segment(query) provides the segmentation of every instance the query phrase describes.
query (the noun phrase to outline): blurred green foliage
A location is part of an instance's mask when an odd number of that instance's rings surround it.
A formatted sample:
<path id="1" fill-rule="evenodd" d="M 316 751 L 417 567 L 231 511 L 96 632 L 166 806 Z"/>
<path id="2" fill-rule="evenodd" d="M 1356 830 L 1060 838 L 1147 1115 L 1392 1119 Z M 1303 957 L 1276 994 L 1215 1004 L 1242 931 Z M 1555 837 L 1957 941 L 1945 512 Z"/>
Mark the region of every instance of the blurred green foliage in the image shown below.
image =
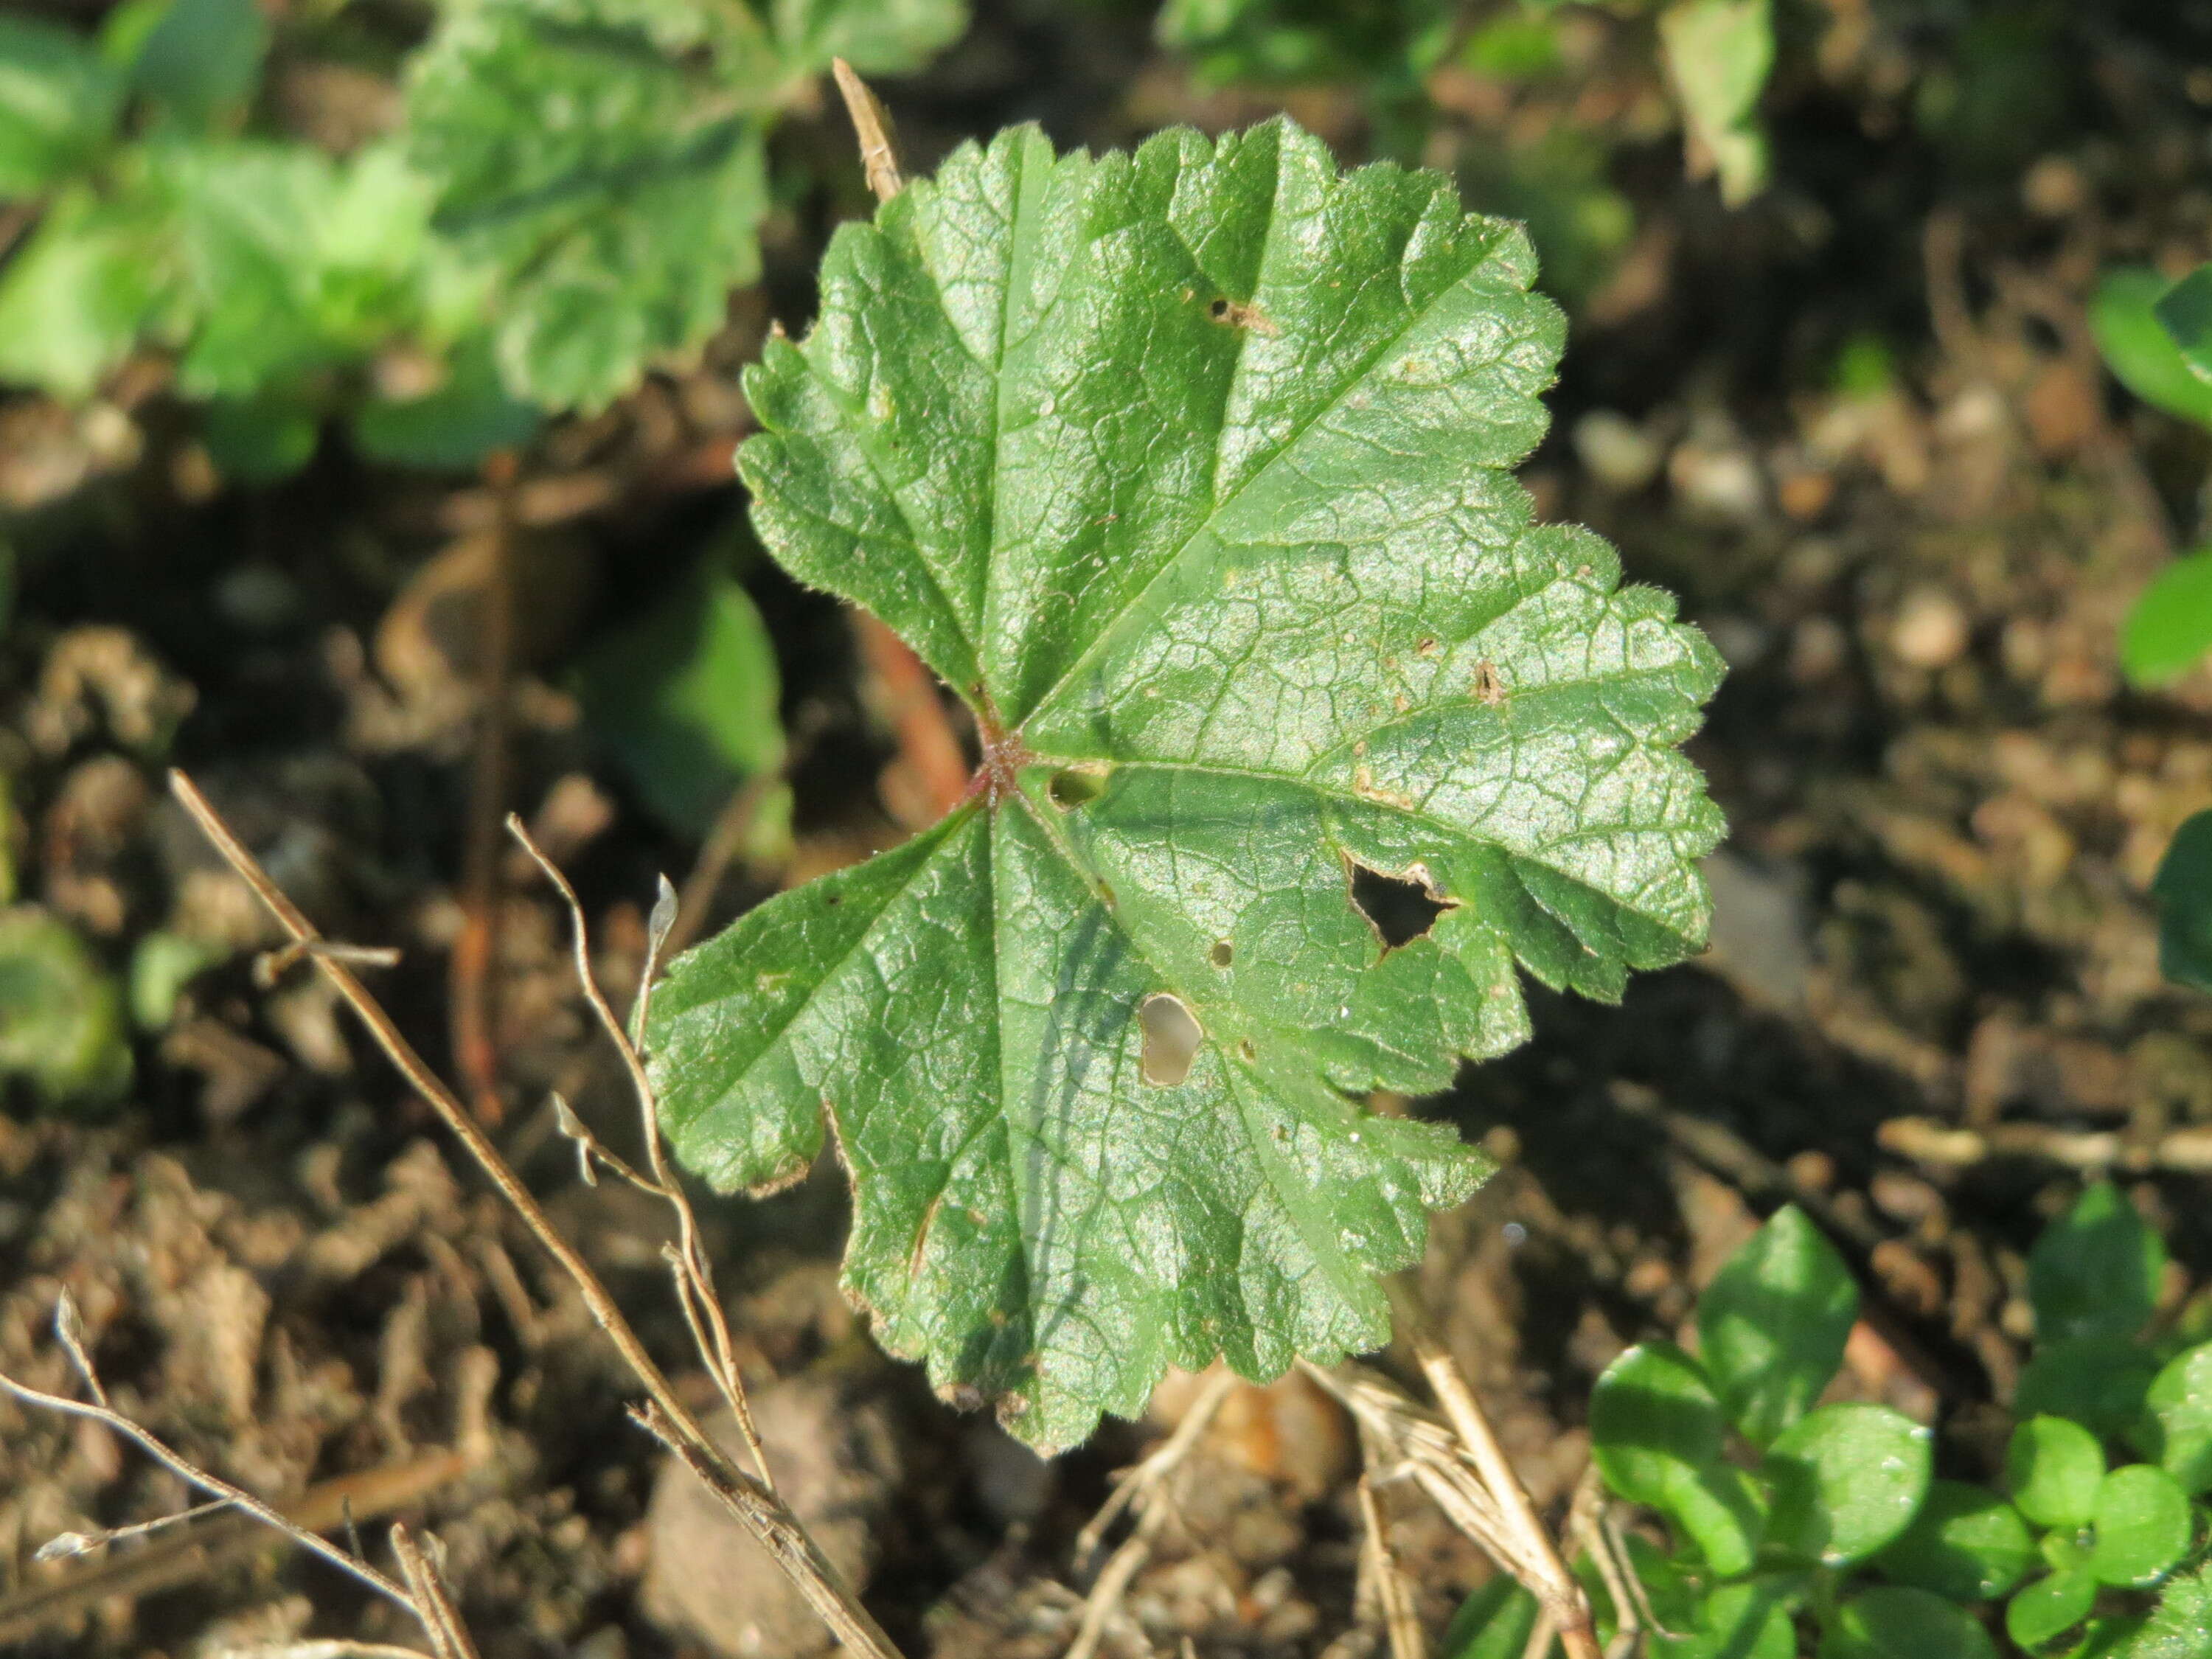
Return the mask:
<path id="1" fill-rule="evenodd" d="M 461 468 L 534 432 L 540 410 L 595 410 L 632 388 L 649 365 L 695 349 L 721 323 L 727 292 L 758 276 L 757 229 L 769 205 L 763 144 L 776 118 L 841 52 L 866 70 L 915 68 L 965 27 L 964 0 L 772 0 L 703 9 L 677 0 L 474 0 L 442 8 L 428 38 L 397 64 L 404 91 L 396 130 L 335 151 L 283 131 L 263 76 L 273 30 L 255 0 L 128 0 L 90 37 L 33 17 L 0 18 L 0 194 L 35 204 L 38 221 L 0 274 L 0 378 L 82 399 L 140 345 L 174 353 L 178 390 L 204 406 L 210 452 L 234 477 L 264 483 L 304 465 L 329 416 L 351 417 L 364 451 L 405 465 Z M 307 51 L 331 27 L 316 8 L 283 23 Z M 397 352 L 432 385 L 386 386 Z"/>

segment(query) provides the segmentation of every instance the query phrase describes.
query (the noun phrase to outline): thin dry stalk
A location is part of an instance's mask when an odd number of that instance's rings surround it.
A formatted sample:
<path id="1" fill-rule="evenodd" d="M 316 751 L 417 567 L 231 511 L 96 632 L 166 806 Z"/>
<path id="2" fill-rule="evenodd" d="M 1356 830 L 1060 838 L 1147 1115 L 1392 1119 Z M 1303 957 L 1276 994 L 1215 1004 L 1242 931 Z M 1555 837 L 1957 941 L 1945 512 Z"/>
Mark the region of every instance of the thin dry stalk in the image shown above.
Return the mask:
<path id="1" fill-rule="evenodd" d="M 965 757 L 945 714 L 935 677 L 899 636 L 878 618 L 855 609 L 854 623 L 864 663 L 881 689 L 903 761 L 936 815 L 951 811 L 965 799 L 969 775 Z M 880 201 L 888 202 L 904 186 L 890 137 L 888 114 L 880 100 L 845 61 L 833 60 L 833 74 L 856 133 L 869 186 Z"/>
<path id="2" fill-rule="evenodd" d="M 867 183 L 880 201 L 887 201 L 901 191 L 903 182 L 890 131 L 890 119 L 884 104 L 844 59 L 837 57 L 832 63 L 833 76 L 855 128 Z"/>
<path id="3" fill-rule="evenodd" d="M 1553 1622 L 1571 1659 L 1601 1659 L 1587 1604 L 1515 1477 L 1512 1491 L 1520 1494 L 1518 1517 L 1510 1493 L 1500 1492 L 1476 1449 L 1460 1429 L 1420 1405 L 1382 1376 L 1351 1364 L 1328 1370 L 1301 1360 L 1301 1369 L 1340 1402 L 1377 1449 L 1372 1473 L 1377 1480 L 1409 1480 L 1419 1487 L 1454 1523 L 1530 1590 Z M 1473 1400 L 1462 1378 L 1462 1408 Z M 1492 1436 L 1489 1449 L 1502 1462 Z"/>
<path id="4" fill-rule="evenodd" d="M 187 1484 L 253 1517 L 409 1611 L 423 1616 L 406 1589 L 362 1560 L 301 1527 L 262 1500 L 193 1464 L 140 1425 L 110 1407 L 92 1373 L 76 1332 L 75 1309 L 65 1295 L 57 1310 L 56 1328 L 97 1403 L 85 1402 L 37 1389 L 0 1373 L 0 1389 L 25 1404 L 100 1424 L 137 1446 Z"/>
<path id="5" fill-rule="evenodd" d="M 586 1142 L 623 1176 L 665 1201 L 678 1222 L 678 1242 L 671 1257 L 672 1279 L 695 1343 L 735 1419 L 763 1486 L 773 1492 L 775 1485 L 750 1409 L 731 1335 L 692 1206 L 669 1162 L 660 1129 L 657 1095 L 632 1034 L 616 1016 L 591 966 L 586 918 L 572 885 L 532 837 L 519 815 L 509 814 L 506 826 L 558 892 L 569 915 L 576 978 L 597 1018 L 622 1058 L 638 1104 L 650 1176 L 648 1182 L 592 1141 Z M 648 927 L 648 946 L 635 1001 L 635 1026 L 642 1030 L 659 962 L 680 909 L 677 894 L 664 876 Z M 580 1121 L 561 1103 L 563 1133 L 583 1132 Z"/>
<path id="6" fill-rule="evenodd" d="M 204 1582 L 233 1561 L 252 1553 L 270 1536 L 254 1517 L 223 1499 L 155 1522 L 97 1534 L 83 1540 L 85 1547 L 55 1551 L 72 1560 L 72 1569 L 58 1578 L 20 1586 L 0 1599 L 0 1651 L 69 1621 L 102 1602 L 126 1602 L 193 1582 Z M 320 1483 L 281 1509 L 290 1523 L 309 1533 L 328 1533 L 353 1519 L 371 1519 L 420 1502 L 429 1493 L 481 1463 L 485 1447 L 443 1449 L 403 1463 L 358 1472 Z M 100 1547 L 138 1534 L 144 1538 L 139 1547 L 109 1553 Z M 199 1516 L 205 1523 L 182 1527 L 173 1523 Z"/>
<path id="7" fill-rule="evenodd" d="M 1635 1572 L 1618 1519 L 1607 1503 L 1601 1474 L 1594 1463 L 1586 1468 L 1569 1510 L 1568 1531 L 1574 1542 L 1594 1561 L 1616 1613 L 1616 1633 L 1606 1648 L 1606 1659 L 1629 1659 L 1637 1652 L 1647 1631 L 1674 1638 L 1657 1620 L 1644 1588 Z"/>
<path id="8" fill-rule="evenodd" d="M 1174 1510 L 1172 1485 L 1237 1380 L 1225 1367 L 1211 1378 L 1176 1427 L 1159 1445 L 1120 1478 L 1114 1492 L 1078 1537 L 1075 1553 L 1079 1563 L 1094 1556 L 1108 1528 L 1124 1512 L 1133 1510 L 1138 1518 L 1132 1532 L 1109 1559 L 1085 1600 L 1082 1620 L 1064 1659 L 1094 1659 L 1109 1624 L 1134 1577 L 1150 1559 L 1158 1535 Z"/>
<path id="9" fill-rule="evenodd" d="M 391 1542 L 439 1659 L 477 1659 L 477 1652 L 458 1613 L 437 1565 L 404 1525 L 396 1524 L 390 1529 Z"/>
<path id="10" fill-rule="evenodd" d="M 740 1468 L 714 1442 L 664 1375 L 587 1262 L 552 1224 L 543 1208 L 453 1091 L 423 1062 L 373 995 L 341 961 L 319 954 L 311 959 L 407 1081 L 444 1121 L 504 1199 L 574 1285 L 584 1304 L 653 1401 L 654 1430 L 706 1480 L 710 1491 L 763 1546 L 840 1642 L 868 1659 L 898 1659 L 897 1651 L 779 1497 Z M 295 941 L 319 942 L 320 934 L 269 877 L 184 773 L 171 772 L 171 790 L 214 845 Z"/>
<path id="11" fill-rule="evenodd" d="M 1419 1367 L 1500 1510 L 1504 1527 L 1534 1570 L 1523 1581 L 1559 1626 L 1559 1639 L 1571 1659 L 1601 1659 L 1588 1601 L 1560 1556 L 1552 1534 L 1537 1515 L 1532 1500 L 1499 1446 L 1486 1416 L 1456 1364 L 1421 1323 L 1409 1322 L 1409 1334 Z"/>
<path id="12" fill-rule="evenodd" d="M 1371 1557 L 1373 1579 L 1393 1659 L 1424 1659 L 1425 1648 L 1419 1620 L 1409 1586 L 1391 1547 L 1387 1521 L 1369 1476 L 1362 1474 L 1356 1492 L 1366 1534 L 1366 1547 Z"/>

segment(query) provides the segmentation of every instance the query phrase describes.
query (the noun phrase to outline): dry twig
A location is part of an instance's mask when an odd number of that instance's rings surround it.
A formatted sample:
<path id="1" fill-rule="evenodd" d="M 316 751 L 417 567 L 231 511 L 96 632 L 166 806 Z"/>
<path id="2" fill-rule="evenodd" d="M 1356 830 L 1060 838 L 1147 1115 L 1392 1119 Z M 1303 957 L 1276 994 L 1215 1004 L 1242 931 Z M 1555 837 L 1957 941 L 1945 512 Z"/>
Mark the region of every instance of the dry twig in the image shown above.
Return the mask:
<path id="1" fill-rule="evenodd" d="M 557 890 L 571 919 L 575 975 L 596 1017 L 623 1059 L 639 1105 L 650 1176 L 641 1176 L 592 1140 L 563 1102 L 556 1102 L 562 1116 L 562 1130 L 638 1187 L 659 1197 L 669 1206 L 678 1223 L 678 1243 L 671 1252 L 672 1280 L 696 1345 L 732 1413 L 764 1486 L 772 1492 L 775 1486 L 752 1415 L 731 1336 L 692 1206 L 668 1161 L 659 1127 L 657 1096 L 630 1030 L 617 1018 L 592 969 L 586 917 L 571 884 L 534 842 L 519 816 L 509 814 L 506 826 Z M 647 951 L 633 1010 L 635 1029 L 643 1030 L 656 970 L 678 915 L 678 896 L 664 875 L 647 927 Z"/>
<path id="2" fill-rule="evenodd" d="M 934 675 L 897 635 L 874 616 L 855 608 L 854 623 L 864 663 L 881 689 L 903 760 L 934 814 L 950 811 L 964 799 L 969 778 L 965 756 L 945 714 Z M 868 182 L 879 201 L 890 201 L 904 185 L 890 137 L 887 112 L 874 94 L 842 58 L 833 61 L 834 76 L 856 131 Z"/>
<path id="3" fill-rule="evenodd" d="M 1139 1463 L 1123 1474 L 1107 1501 L 1079 1535 L 1074 1553 L 1079 1564 L 1094 1557 L 1107 1530 L 1125 1510 L 1136 1514 L 1136 1526 L 1101 1570 L 1085 1603 L 1082 1620 L 1064 1659 L 1094 1659 L 1109 1622 L 1136 1575 L 1149 1560 L 1158 1538 L 1174 1510 L 1173 1487 L 1190 1454 L 1238 1379 L 1224 1367 L 1212 1376 L 1172 1432 Z"/>
<path id="4" fill-rule="evenodd" d="M 404 1587 L 371 1566 L 358 1553 L 338 1547 L 260 1499 L 194 1464 L 110 1404 L 88 1358 L 73 1301 L 64 1291 L 56 1306 L 54 1330 L 93 1401 L 92 1404 L 37 1389 L 0 1374 L 0 1389 L 30 1405 L 102 1425 L 139 1447 L 191 1486 L 213 1495 L 215 1501 L 161 1520 L 111 1529 L 94 1536 L 64 1533 L 40 1555 L 77 1554 L 183 1521 L 216 1508 L 234 1509 L 289 1539 L 410 1612 L 429 1636 L 436 1659 L 478 1659 L 440 1577 L 404 1527 L 394 1525 L 390 1536 L 406 1581 Z"/>
<path id="5" fill-rule="evenodd" d="M 578 1250 L 556 1230 L 541 1206 L 453 1092 L 427 1066 L 373 995 L 343 963 L 326 954 L 312 957 L 314 967 L 343 998 L 391 1061 L 457 1137 L 501 1195 L 570 1279 L 591 1313 L 652 1401 L 649 1425 L 705 1480 L 710 1490 L 764 1548 L 842 1644 L 870 1659 L 897 1659 L 896 1650 L 789 1510 L 774 1492 L 741 1468 L 714 1442 L 658 1366 L 611 1297 Z M 184 773 L 171 772 L 171 790 L 218 850 L 296 941 L 319 941 L 319 932 L 273 882 Z"/>
<path id="6" fill-rule="evenodd" d="M 1411 1590 L 1391 1549 L 1387 1522 L 1370 1477 L 1364 1473 L 1358 1484 L 1357 1496 L 1366 1534 L 1365 1547 L 1370 1571 L 1393 1659 L 1424 1659 L 1425 1648 Z"/>
<path id="7" fill-rule="evenodd" d="M 1571 1659 L 1601 1659 L 1588 1603 L 1503 1455 L 1469 1389 L 1445 1355 L 1458 1401 L 1448 1403 L 1451 1421 L 1421 1406 L 1381 1375 L 1350 1364 L 1329 1370 L 1301 1360 L 1301 1369 L 1347 1408 L 1370 1450 L 1370 1476 L 1380 1482 L 1407 1479 L 1420 1487 L 1455 1524 L 1531 1591 Z M 1502 1469 L 1503 1492 L 1493 1469 Z"/>

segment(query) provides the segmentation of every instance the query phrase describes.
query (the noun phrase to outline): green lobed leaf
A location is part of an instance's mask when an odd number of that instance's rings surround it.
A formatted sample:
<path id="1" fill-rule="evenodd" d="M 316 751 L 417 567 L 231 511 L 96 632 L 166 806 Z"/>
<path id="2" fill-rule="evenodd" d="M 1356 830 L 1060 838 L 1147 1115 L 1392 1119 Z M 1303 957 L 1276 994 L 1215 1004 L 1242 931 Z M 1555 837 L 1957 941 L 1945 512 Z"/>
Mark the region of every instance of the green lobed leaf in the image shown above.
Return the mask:
<path id="1" fill-rule="evenodd" d="M 2082 1659 L 2206 1659 L 2212 1650 L 2212 1565 L 2207 1565 L 2165 1585 L 2157 1605 L 2148 1616 L 2115 1628 Z"/>
<path id="2" fill-rule="evenodd" d="M 2124 1588 L 2149 1585 L 2180 1562 L 2191 1541 L 2192 1526 L 2189 1498 L 2172 1475 L 2153 1464 L 2132 1464 L 2110 1472 L 2099 1486 L 2092 1515 L 2094 1539 L 2087 1566 L 2099 1582 Z"/>
<path id="3" fill-rule="evenodd" d="M 1282 121 L 1217 141 L 1170 131 L 1129 155 L 1059 155 L 1030 128 L 974 147 L 834 240 L 822 271 L 822 316 L 803 344 L 772 339 L 746 386 L 763 428 L 739 455 L 762 539 L 792 573 L 875 611 L 969 702 L 991 751 L 975 799 L 926 836 L 861 868 L 775 899 L 677 965 L 656 1003 L 655 1048 L 669 1131 L 684 1159 L 722 1188 L 771 1185 L 804 1171 L 832 1123 L 857 1197 L 845 1279 L 895 1352 L 926 1355 L 939 1387 L 1006 1400 L 1032 1443 L 1063 1446 L 1142 1401 L 1164 1366 L 1227 1358 L 1249 1376 L 1379 1342 L 1389 1321 L 1372 1274 L 1414 1258 L 1430 1209 L 1460 1200 L 1487 1165 L 1447 1130 L 1364 1111 L 1369 1091 L 1430 1091 L 1528 1033 L 1515 963 L 1547 982 L 1614 998 L 1631 968 L 1679 961 L 1703 939 L 1708 902 L 1695 863 L 1722 828 L 1679 744 L 1717 678 L 1717 659 L 1652 590 L 1620 587 L 1613 552 L 1587 532 L 1534 526 L 1510 469 L 1539 436 L 1560 331 L 1512 227 L 1463 214 L 1441 177 L 1378 167 L 1340 177 L 1322 145 Z M 1358 868 L 1418 883 L 1445 906 L 1425 933 L 1391 946 L 1353 900 Z"/>
<path id="4" fill-rule="evenodd" d="M 2058 1417 L 2040 1414 L 2018 1425 L 2008 1441 L 2004 1475 L 2014 1504 L 2027 1519 L 2041 1527 L 2069 1529 L 2088 1525 L 2106 1472 L 2105 1455 L 2094 1435 L 2077 1423 Z"/>
<path id="5" fill-rule="evenodd" d="M 2096 1576 L 2083 1567 L 2058 1570 L 2037 1579 L 2018 1590 L 2007 1603 L 2005 1620 L 2007 1632 L 2017 1644 L 2031 1650 L 2043 1646 L 2085 1620 L 2094 1609 L 2100 1586 Z"/>
<path id="6" fill-rule="evenodd" d="M 2194 813 L 2177 830 L 2155 875 L 2152 890 L 2159 914 L 2160 969 L 2168 980 L 2199 990 L 2212 991 L 2212 809 Z"/>
<path id="7" fill-rule="evenodd" d="M 1696 1312 L 1701 1361 L 1740 1432 L 1763 1447 L 1803 1415 L 1840 1366 L 1844 1344 L 1858 1308 L 1857 1288 L 1843 1261 L 1815 1225 L 1794 1204 L 1780 1210 L 1726 1262 L 1700 1297 Z"/>
<path id="8" fill-rule="evenodd" d="M 1864 1590 L 1842 1605 L 1819 1646 L 1819 1659 L 1996 1659 L 1996 1647 L 1979 1622 L 1968 1611 L 1925 1590 L 1902 1587 L 1882 1587 Z"/>
<path id="9" fill-rule="evenodd" d="M 1872 1564 L 1889 1579 L 1960 1601 L 1992 1599 L 2012 1589 L 2035 1562 L 2034 1542 L 2019 1510 L 2001 1495 L 1973 1484 L 1938 1479 L 1931 1482 L 1926 1498 L 1905 1532 L 1875 1555 Z"/>
<path id="10" fill-rule="evenodd" d="M 639 4 L 634 0 L 489 0 L 450 9 L 410 68 L 406 95 L 409 157 L 436 188 L 436 223 L 471 257 L 500 274 L 498 358 L 510 391 L 545 407 L 600 406 L 630 389 L 651 361 L 695 348 L 723 321 L 727 293 L 758 276 L 757 228 L 768 208 L 763 104 L 783 69 L 763 26 L 717 32 L 714 21 L 751 14 Z"/>
<path id="11" fill-rule="evenodd" d="M 0 199 L 29 198 L 53 185 L 90 161 L 114 129 L 123 91 L 122 79 L 88 40 L 68 29 L 27 16 L 0 16 Z"/>
<path id="12" fill-rule="evenodd" d="M 1665 1513 L 1692 1540 L 1715 1572 L 1728 1577 L 1749 1569 L 1763 1522 L 1741 1472 L 1722 1462 L 1728 1421 L 1710 1382 L 1695 1360 L 1670 1344 L 1654 1342 L 1633 1346 L 1610 1364 L 1592 1391 L 1590 1412 L 1593 1459 L 1607 1484 L 1617 1495 Z"/>
<path id="13" fill-rule="evenodd" d="M 2121 642 L 2121 662 L 2129 679 L 2139 686 L 2154 687 L 2171 682 L 2195 667 L 2212 648 L 2212 550 L 2202 550 L 2177 559 L 2160 573 L 2131 607 L 2124 624 Z"/>
<path id="14" fill-rule="evenodd" d="M 2030 1253 L 2028 1294 L 2036 1316 L 2038 1340 L 2045 1343 L 2093 1337 L 2128 1338 L 2136 1334 L 2154 1310 L 2166 1257 L 2163 1243 L 2114 1184 L 2100 1181 L 2088 1186 L 2066 1213 L 2044 1228 Z"/>
<path id="15" fill-rule="evenodd" d="M 2166 1363 L 2151 1383 L 2146 1396 L 2147 1412 L 2137 1444 L 2193 1496 L 2212 1491 L 2212 1342 L 2186 1350 Z"/>
<path id="16" fill-rule="evenodd" d="M 2154 314 L 2192 371 L 2209 382 L 2212 382 L 2212 264 L 2204 264 L 2172 285 L 2154 302 Z"/>
<path id="17" fill-rule="evenodd" d="M 1894 1540 L 1907 1527 L 1928 1492 L 1932 1459 L 1931 1431 L 1887 1407 L 1845 1402 L 1820 1407 L 1787 1430 L 1773 1442 L 1761 1470 L 1773 1483 L 1774 1495 L 1767 1541 L 1796 1556 L 1835 1567 L 1861 1559 Z"/>
<path id="18" fill-rule="evenodd" d="M 1660 15 L 1659 36 L 1666 68 L 1682 102 L 1686 125 L 1711 160 L 1725 204 L 1738 206 L 1765 188 L 1769 166 L 1767 139 L 1758 118 L 1758 102 L 1771 69 L 1775 52 L 1771 0 L 1675 0 Z"/>
<path id="19" fill-rule="evenodd" d="M 2197 375 L 2156 313 L 2157 304 L 2170 285 L 2158 272 L 2146 268 L 2127 266 L 2106 273 L 2092 301 L 2088 313 L 2091 328 L 2108 369 L 2136 396 L 2178 417 L 2212 428 L 2212 383 Z"/>

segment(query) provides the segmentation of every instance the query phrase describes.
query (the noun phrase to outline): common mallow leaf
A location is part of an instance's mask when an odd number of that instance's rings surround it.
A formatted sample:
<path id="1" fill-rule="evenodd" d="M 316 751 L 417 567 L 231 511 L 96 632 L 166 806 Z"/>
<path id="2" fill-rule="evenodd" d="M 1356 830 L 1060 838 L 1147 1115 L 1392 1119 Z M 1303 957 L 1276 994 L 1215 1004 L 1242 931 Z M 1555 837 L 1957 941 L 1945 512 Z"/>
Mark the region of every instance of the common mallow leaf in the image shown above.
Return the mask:
<path id="1" fill-rule="evenodd" d="M 1415 1258 L 1430 1211 L 1465 1197 L 1487 1164 L 1446 1129 L 1369 1109 L 1374 1091 L 1420 1095 L 1528 1034 L 1517 974 L 1612 999 L 1632 968 L 1674 963 L 1699 946 L 1708 905 L 1696 863 L 1722 830 L 1694 768 L 1678 752 L 1720 670 L 1662 593 L 1620 585 L 1613 552 L 1584 530 L 1537 526 L 1510 471 L 1538 439 L 1563 329 L 1517 227 L 1463 212 L 1443 176 L 1378 167 L 1340 175 L 1322 144 L 1280 121 L 1215 141 L 1174 131 L 1127 155 L 1059 154 L 1028 128 L 969 148 L 830 245 L 817 323 L 802 343 L 774 339 L 746 384 L 763 428 L 739 455 L 763 540 L 795 575 L 869 608 L 896 627 L 974 711 L 983 756 L 969 801 L 913 842 L 770 901 L 672 967 L 651 1031 L 667 1128 L 682 1158 L 720 1188 L 765 1188 L 797 1178 L 833 1134 L 856 1194 L 844 1281 L 893 1352 L 924 1358 L 940 1389 L 993 1401 L 1032 1444 L 1067 1446 L 1109 1412 L 1135 1413 L 1165 1367 L 1227 1360 L 1255 1378 L 1380 1343 L 1389 1324 L 1375 1274 Z"/>

